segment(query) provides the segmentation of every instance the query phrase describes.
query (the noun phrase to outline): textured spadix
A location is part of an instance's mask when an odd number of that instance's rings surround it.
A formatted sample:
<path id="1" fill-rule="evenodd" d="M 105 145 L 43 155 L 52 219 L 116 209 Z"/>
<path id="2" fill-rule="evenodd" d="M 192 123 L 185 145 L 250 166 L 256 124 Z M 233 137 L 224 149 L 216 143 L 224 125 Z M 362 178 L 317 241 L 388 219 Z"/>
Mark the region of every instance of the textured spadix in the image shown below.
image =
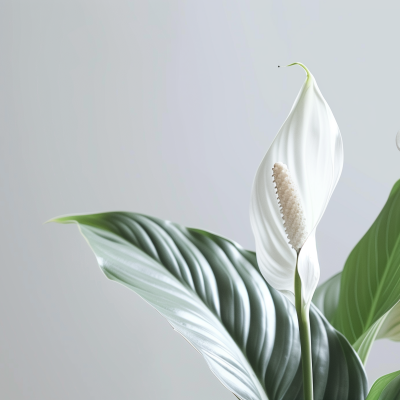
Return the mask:
<path id="1" fill-rule="evenodd" d="M 303 301 L 309 305 L 319 279 L 319 267 L 315 239 L 315 229 L 323 214 L 341 173 L 343 162 L 343 151 L 342 140 L 338 126 L 330 108 L 321 93 L 313 76 L 303 64 L 295 63 L 303 67 L 307 73 L 307 77 L 287 118 L 268 150 L 257 171 L 253 185 L 250 210 L 250 218 L 256 244 L 257 260 L 264 277 L 273 287 L 284 292 L 294 292 L 294 275 L 296 263 L 296 252 L 289 243 L 283 223 L 271 171 L 276 161 L 286 164 L 297 187 L 306 218 L 305 229 L 309 234 L 300 252 L 298 267 L 302 285 Z"/>
<path id="2" fill-rule="evenodd" d="M 286 165 L 278 162 L 274 164 L 273 171 L 273 176 L 276 189 L 277 197 L 280 207 L 285 228 L 289 242 L 297 252 L 302 246 L 307 238 L 306 223 L 303 209 L 297 187 L 291 176 L 289 171 Z"/>

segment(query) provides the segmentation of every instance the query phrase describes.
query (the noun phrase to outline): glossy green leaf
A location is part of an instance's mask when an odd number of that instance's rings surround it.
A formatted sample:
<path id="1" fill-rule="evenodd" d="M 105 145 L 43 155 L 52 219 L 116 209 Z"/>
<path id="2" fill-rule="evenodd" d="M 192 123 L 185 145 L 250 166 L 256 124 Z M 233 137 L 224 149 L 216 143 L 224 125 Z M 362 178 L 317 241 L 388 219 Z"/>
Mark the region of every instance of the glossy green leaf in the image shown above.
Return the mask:
<path id="1" fill-rule="evenodd" d="M 400 180 L 394 186 L 383 209 L 371 227 L 350 254 L 345 264 L 343 272 L 330 279 L 318 288 L 313 300 L 334 327 L 345 335 L 356 350 L 365 364 L 372 345 L 377 338 L 388 338 L 394 340 L 400 340 L 400 307 L 398 303 L 400 299 Z"/>
<path id="2" fill-rule="evenodd" d="M 366 400 L 400 400 L 400 371 L 397 371 L 386 375 L 380 378 L 375 382 L 370 391 Z"/>
<path id="3" fill-rule="evenodd" d="M 126 286 L 134 291 L 154 307 L 202 354 L 210 368 L 222 383 L 240 399 L 251 400 L 302 400 L 302 377 L 297 319 L 293 306 L 285 296 L 270 287 L 263 278 L 257 266 L 255 254 L 245 250 L 233 242 L 207 232 L 185 228 L 173 223 L 133 213 L 116 212 L 100 214 L 63 217 L 54 220 L 63 223 L 75 222 L 96 255 L 98 263 L 107 277 Z M 366 376 L 360 360 L 345 338 L 331 326 L 317 309 L 312 305 L 311 312 L 312 344 L 315 388 L 315 400 L 363 400 L 366 396 Z"/>

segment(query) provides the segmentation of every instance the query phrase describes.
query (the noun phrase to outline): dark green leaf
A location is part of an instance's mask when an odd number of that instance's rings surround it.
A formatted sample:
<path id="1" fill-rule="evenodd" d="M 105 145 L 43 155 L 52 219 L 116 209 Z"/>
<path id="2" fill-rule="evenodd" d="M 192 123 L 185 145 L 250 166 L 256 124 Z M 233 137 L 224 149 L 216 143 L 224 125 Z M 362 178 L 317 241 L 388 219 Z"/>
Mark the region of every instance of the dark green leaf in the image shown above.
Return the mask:
<path id="1" fill-rule="evenodd" d="M 116 212 L 100 214 L 63 217 L 55 221 L 63 223 L 76 222 L 95 254 L 100 266 L 107 277 L 124 285 L 133 290 L 154 307 L 203 355 L 208 365 L 221 382 L 239 398 L 249 400 L 302 400 L 302 378 L 297 320 L 293 305 L 280 293 L 269 287 L 259 272 L 254 253 L 245 250 L 233 242 L 207 232 L 185 228 L 173 223 L 133 213 Z M 366 376 L 359 359 L 345 338 L 333 328 L 313 305 L 310 314 L 311 321 L 315 400 L 364 400 L 366 395 Z"/>

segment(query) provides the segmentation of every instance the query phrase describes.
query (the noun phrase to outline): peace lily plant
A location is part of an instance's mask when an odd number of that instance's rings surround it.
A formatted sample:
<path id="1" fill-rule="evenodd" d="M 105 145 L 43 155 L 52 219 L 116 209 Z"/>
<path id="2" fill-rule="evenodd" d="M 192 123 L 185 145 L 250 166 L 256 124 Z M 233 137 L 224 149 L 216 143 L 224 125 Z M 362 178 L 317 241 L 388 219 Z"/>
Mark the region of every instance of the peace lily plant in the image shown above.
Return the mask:
<path id="1" fill-rule="evenodd" d="M 241 400 L 400 400 L 400 371 L 386 375 L 376 381 L 369 392 L 364 366 L 373 342 L 379 338 L 400 339 L 400 180 L 395 184 L 380 215 L 351 253 L 341 273 L 317 287 L 320 273 L 315 239 L 316 229 L 340 176 L 343 164 L 343 145 L 338 125 L 313 76 L 303 64 L 295 63 L 305 69 L 306 79 L 288 116 L 268 150 L 256 173 L 251 196 L 250 219 L 255 239 L 256 253 L 244 249 L 234 242 L 214 234 L 135 213 L 117 212 L 59 217 L 52 220 L 61 223 L 76 223 L 95 254 L 100 267 L 107 277 L 133 290 L 162 314 L 203 356 L 211 370 L 227 389 Z"/>

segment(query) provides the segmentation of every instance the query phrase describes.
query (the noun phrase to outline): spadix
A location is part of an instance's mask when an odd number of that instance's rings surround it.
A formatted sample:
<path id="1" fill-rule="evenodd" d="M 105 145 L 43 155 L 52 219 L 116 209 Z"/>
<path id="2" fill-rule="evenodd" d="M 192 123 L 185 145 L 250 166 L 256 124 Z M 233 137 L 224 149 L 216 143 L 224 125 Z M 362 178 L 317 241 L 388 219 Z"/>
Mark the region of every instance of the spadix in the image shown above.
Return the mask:
<path id="1" fill-rule="evenodd" d="M 307 238 L 307 234 L 304 213 L 297 187 L 291 176 L 289 171 L 286 165 L 278 162 L 274 164 L 273 171 L 273 177 L 277 193 L 277 197 L 282 215 L 282 217 L 289 242 L 296 252 L 299 251 Z"/>

